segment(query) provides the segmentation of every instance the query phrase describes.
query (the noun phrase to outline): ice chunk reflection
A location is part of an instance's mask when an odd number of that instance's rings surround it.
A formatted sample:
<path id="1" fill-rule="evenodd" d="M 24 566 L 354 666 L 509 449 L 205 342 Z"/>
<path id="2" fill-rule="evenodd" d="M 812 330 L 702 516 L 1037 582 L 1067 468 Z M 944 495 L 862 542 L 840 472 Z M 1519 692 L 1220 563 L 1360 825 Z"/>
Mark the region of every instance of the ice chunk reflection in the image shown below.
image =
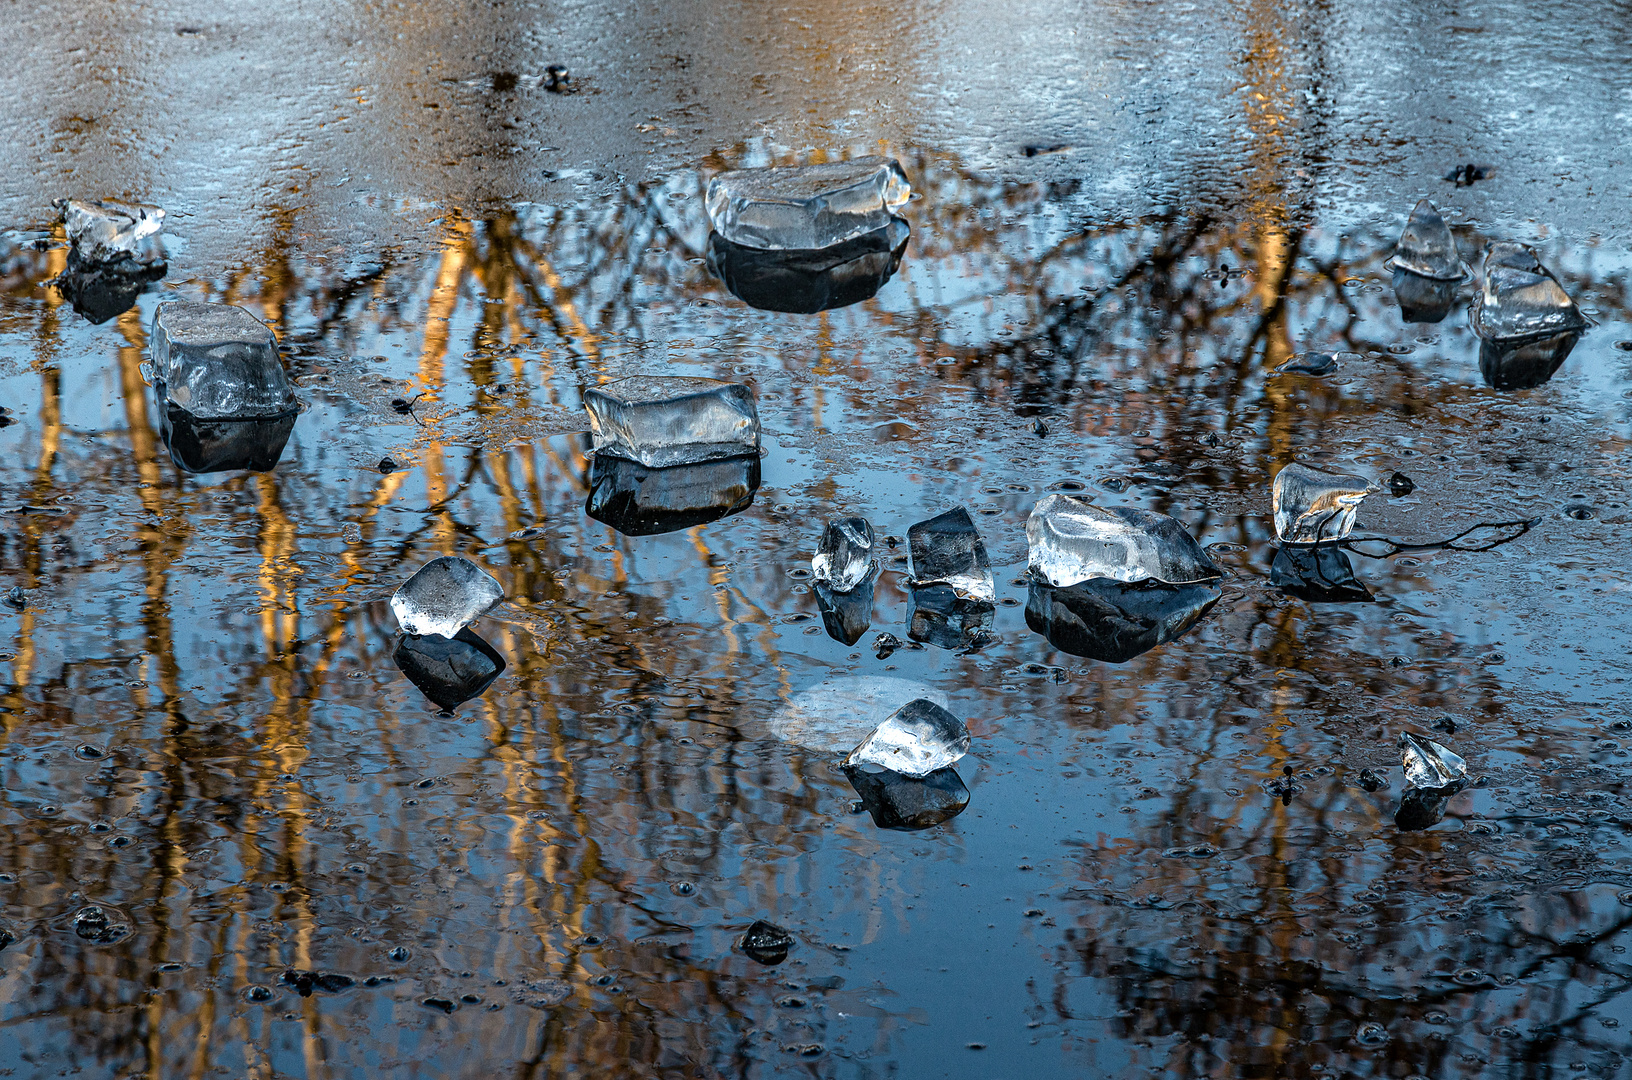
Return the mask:
<path id="1" fill-rule="evenodd" d="M 991 629 L 996 609 L 994 603 L 960 597 L 950 585 L 939 584 L 909 588 L 910 611 L 908 635 L 911 640 L 958 652 L 977 652 L 995 639 Z"/>
<path id="2" fill-rule="evenodd" d="M 122 260 L 111 263 L 83 260 L 76 251 L 69 254 L 66 270 L 48 283 L 58 289 L 76 312 L 97 326 L 133 308 L 138 297 L 166 274 L 165 263 L 147 264 L 131 260 Z"/>
<path id="3" fill-rule="evenodd" d="M 1402 831 L 1422 831 L 1439 823 L 1445 815 L 1450 798 L 1461 791 L 1465 785 L 1459 782 L 1439 788 L 1410 788 L 1404 792 L 1395 816 L 1396 827 Z"/>
<path id="4" fill-rule="evenodd" d="M 845 645 L 854 645 L 869 630 L 878 573 L 875 568 L 860 584 L 845 592 L 837 592 L 825 582 L 818 581 L 813 588 L 826 632 L 833 639 Z"/>
<path id="5" fill-rule="evenodd" d="M 203 420 L 174 405 L 161 402 L 161 437 L 177 467 L 188 473 L 199 474 L 238 470 L 271 471 L 280 459 L 297 419 L 293 412 L 271 418 L 238 420 Z"/>
<path id="6" fill-rule="evenodd" d="M 586 514 L 628 536 L 646 536 L 673 532 L 716 521 L 741 512 L 750 506 L 761 481 L 760 458 L 756 455 L 712 460 L 695 464 L 655 468 L 611 454 L 597 453 L 591 459 Z"/>
<path id="7" fill-rule="evenodd" d="M 1028 626 L 1055 647 L 1070 654 L 1109 663 L 1123 663 L 1182 635 L 1199 621 L 1223 594 L 1218 588 L 1200 584 L 1171 586 L 1149 583 L 1130 584 L 1098 579 L 1059 589 L 1036 581 L 1030 584 L 1025 615 Z"/>
<path id="8" fill-rule="evenodd" d="M 1527 389 L 1542 385 L 1555 375 L 1579 340 L 1580 332 L 1571 331 L 1560 334 L 1512 341 L 1481 341 L 1479 362 L 1481 374 L 1486 384 L 1497 390 Z"/>
<path id="9" fill-rule="evenodd" d="M 1283 545 L 1277 549 L 1270 571 L 1270 584 L 1305 601 L 1335 603 L 1372 601 L 1373 597 L 1369 589 L 1355 577 L 1351 560 L 1341 547 L 1334 545 Z"/>
<path id="10" fill-rule="evenodd" d="M 889 225 L 828 248 L 816 250 L 768 251 L 733 243 L 718 233 L 710 233 L 707 259 L 709 269 L 731 293 L 756 310 L 806 314 L 849 306 L 870 299 L 891 279 L 898 268 L 911 235 L 906 221 L 895 217 Z"/>
<path id="11" fill-rule="evenodd" d="M 949 766 L 915 779 L 880 766 L 857 766 L 844 768 L 845 775 L 877 828 L 901 831 L 916 831 L 931 828 L 953 818 L 967 808 L 970 794 L 959 773 Z"/>
<path id="12" fill-rule="evenodd" d="M 1449 313 L 1454 305 L 1459 282 L 1433 279 L 1396 268 L 1391 280 L 1403 321 L 1423 323 L 1440 323 Z"/>
<path id="13" fill-rule="evenodd" d="M 1517 243 L 1497 242 L 1490 246 L 1483 264 L 1484 282 L 1473 306 L 1472 321 L 1476 333 L 1486 341 L 1503 341 L 1584 330 L 1590 324 L 1550 270 L 1541 263 L 1534 249 Z"/>
<path id="14" fill-rule="evenodd" d="M 451 712 L 461 704 L 483 694 L 507 667 L 504 657 L 486 641 L 466 627 L 453 637 L 401 635 L 392 658 L 396 666 L 432 703 L 445 712 Z"/>

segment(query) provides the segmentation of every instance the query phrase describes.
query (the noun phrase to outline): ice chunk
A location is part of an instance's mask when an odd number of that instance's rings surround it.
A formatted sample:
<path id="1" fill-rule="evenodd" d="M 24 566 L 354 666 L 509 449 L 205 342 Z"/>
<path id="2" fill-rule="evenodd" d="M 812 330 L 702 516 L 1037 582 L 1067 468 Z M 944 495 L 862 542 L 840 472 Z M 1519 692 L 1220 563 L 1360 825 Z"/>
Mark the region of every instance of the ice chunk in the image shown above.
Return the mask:
<path id="1" fill-rule="evenodd" d="M 893 212 L 910 199 L 911 186 L 900 164 L 890 157 L 870 156 L 847 161 L 805 166 L 746 169 L 723 173 L 709 180 L 706 196 L 707 211 L 714 230 L 731 243 L 766 250 L 810 250 L 826 248 L 890 225 Z"/>
<path id="2" fill-rule="evenodd" d="M 704 378 L 667 376 L 634 376 L 587 389 L 582 398 L 591 423 L 594 450 L 627 458 L 651 467 L 663 467 L 755 453 L 759 450 L 760 425 L 753 392 L 745 385 Z"/>
<path id="3" fill-rule="evenodd" d="M 611 454 L 594 454 L 589 473 L 590 492 L 584 509 L 589 516 L 629 536 L 655 535 L 683 530 L 732 516 L 750 507 L 761 481 L 760 458 L 756 455 L 712 460 L 695 464 L 653 468 Z"/>
<path id="4" fill-rule="evenodd" d="M 1070 654 L 1109 663 L 1124 663 L 1164 643 L 1175 640 L 1200 621 L 1222 595 L 1218 588 L 1206 585 L 1165 586 L 1151 583 L 1127 584 L 1106 579 L 1096 579 L 1059 589 L 1034 581 L 1030 584 L 1025 615 L 1029 629 L 1044 636 L 1052 646 Z"/>
<path id="5" fill-rule="evenodd" d="M 62 199 L 54 204 L 62 215 L 66 234 L 74 253 L 87 262 L 110 262 L 129 259 L 142 263 L 162 261 L 164 254 L 159 235 L 162 229 L 165 212 L 158 207 L 101 200 Z"/>
<path id="6" fill-rule="evenodd" d="M 987 601 L 961 598 L 948 584 L 927 585 L 909 588 L 909 622 L 908 635 L 911 640 L 966 654 L 976 652 L 996 639 L 991 631 L 995 613 L 995 605 Z"/>
<path id="7" fill-rule="evenodd" d="M 966 809 L 970 797 L 968 789 L 955 769 L 948 767 L 933 772 L 921 779 L 909 778 L 890 769 L 875 766 L 847 768 L 843 771 L 877 828 L 904 831 L 915 831 L 933 827 L 953 818 Z"/>
<path id="8" fill-rule="evenodd" d="M 1349 474 L 1337 474 L 1295 462 L 1280 469 L 1272 483 L 1272 506 L 1276 533 L 1284 543 L 1306 544 L 1336 541 L 1345 538 L 1352 529 L 1357 508 L 1362 499 L 1378 489 L 1365 478 Z"/>
<path id="9" fill-rule="evenodd" d="M 276 417 L 241 420 L 203 420 L 174 405 L 161 402 L 161 437 L 177 467 L 188 473 L 197 474 L 239 470 L 270 471 L 277 465 L 297 419 L 294 411 Z"/>
<path id="10" fill-rule="evenodd" d="M 1408 786 L 1438 790 L 1465 778 L 1467 769 L 1465 760 L 1440 743 L 1409 733 L 1401 733 L 1399 742 Z"/>
<path id="11" fill-rule="evenodd" d="M 909 575 L 914 585 L 946 584 L 962 599 L 990 602 L 995 601 L 995 589 L 986 550 L 967 511 L 960 507 L 909 527 Z"/>
<path id="12" fill-rule="evenodd" d="M 865 518 L 852 517 L 832 520 L 827 524 L 812 563 L 812 570 L 817 581 L 828 583 L 834 592 L 844 593 L 852 589 L 869 575 L 876 563 L 873 553 L 875 540 L 872 526 Z"/>
<path id="13" fill-rule="evenodd" d="M 1341 547 L 1329 544 L 1311 545 L 1282 545 L 1276 552 L 1270 571 L 1270 585 L 1306 601 L 1331 603 L 1366 602 L 1373 600 L 1371 592 L 1355 577 L 1351 560 Z"/>
<path id="14" fill-rule="evenodd" d="M 835 592 L 827 583 L 817 582 L 813 589 L 826 631 L 830 637 L 846 645 L 853 645 L 865 634 L 870 625 L 877 574 L 876 568 L 854 588 L 844 592 Z"/>
<path id="15" fill-rule="evenodd" d="M 818 251 L 767 251 L 732 243 L 717 233 L 710 233 L 707 260 L 708 269 L 725 284 L 727 290 L 750 306 L 762 310 L 806 314 L 849 306 L 871 298 L 892 278 L 899 266 L 911 232 L 905 220 L 895 218 L 885 227 Z"/>
<path id="16" fill-rule="evenodd" d="M 1316 352 L 1303 352 L 1295 355 L 1274 369 L 1272 374 L 1300 374 L 1314 376 L 1324 376 L 1336 370 L 1338 366 L 1338 358 L 1335 354 Z"/>
<path id="17" fill-rule="evenodd" d="M 779 739 L 817 751 L 837 753 L 847 752 L 905 703 L 922 697 L 944 707 L 949 703 L 944 694 L 924 683 L 886 676 L 848 676 L 828 679 L 805 688 L 792 696 L 785 708 L 770 721 L 771 732 Z"/>
<path id="18" fill-rule="evenodd" d="M 1409 322 L 1440 323 L 1449 313 L 1454 304 L 1459 282 L 1426 278 L 1405 270 L 1396 269 L 1393 273 L 1392 284 L 1403 320 Z"/>
<path id="19" fill-rule="evenodd" d="M 792 935 L 785 929 L 763 920 L 756 920 L 738 940 L 736 946 L 743 954 L 763 965 L 772 966 L 782 963 L 786 958 L 794 942 Z"/>
<path id="20" fill-rule="evenodd" d="M 1497 242 L 1490 246 L 1483 265 L 1484 282 L 1473 306 L 1472 321 L 1476 333 L 1487 341 L 1498 341 L 1584 330 L 1590 324 L 1551 272 L 1541 264 L 1533 248 L 1515 243 Z"/>
<path id="21" fill-rule="evenodd" d="M 273 416 L 296 410 L 297 402 L 278 354 L 277 343 L 272 331 L 249 311 L 230 305 L 174 300 L 158 305 L 153 322 L 150 352 L 156 387 L 161 397 L 201 419 L 238 419 Z"/>
<path id="22" fill-rule="evenodd" d="M 971 740 L 970 733 L 962 721 L 933 701 L 919 698 L 908 702 L 877 726 L 845 759 L 845 766 L 876 764 L 908 777 L 922 777 L 953 764 L 967 753 Z"/>
<path id="23" fill-rule="evenodd" d="M 505 659 L 485 640 L 466 627 L 452 637 L 404 635 L 399 641 L 392 658 L 399 670 L 437 707 L 447 713 L 485 692 L 507 667 Z"/>
<path id="24" fill-rule="evenodd" d="M 1560 334 L 1503 341 L 1481 341 L 1479 363 L 1481 375 L 1487 384 L 1498 391 L 1528 389 L 1545 384 L 1558 371 L 1579 340 L 1579 331 L 1568 331 Z"/>
<path id="25" fill-rule="evenodd" d="M 1460 255 L 1451 230 L 1431 201 L 1424 199 L 1416 204 L 1400 237 L 1393 256 L 1385 265 L 1430 279 L 1460 281 L 1467 277 L 1469 272 Z"/>
<path id="26" fill-rule="evenodd" d="M 65 270 L 47 283 L 60 291 L 76 312 L 93 324 L 101 324 L 129 310 L 140 295 L 165 276 L 166 269 L 163 263 L 152 265 L 125 259 L 111 263 L 84 260 L 77 252 L 70 252 Z"/>
<path id="27" fill-rule="evenodd" d="M 1067 494 L 1050 494 L 1038 502 L 1029 517 L 1026 530 L 1029 550 L 1029 571 L 1032 578 L 1060 588 L 1093 579 L 1108 579 L 1128 583 L 1149 580 L 1180 584 L 1217 579 L 1222 573 L 1177 520 L 1162 514 L 1131 507 L 1100 508 L 1085 499 Z"/>
<path id="28" fill-rule="evenodd" d="M 497 604 L 503 597 L 503 590 L 498 581 L 470 560 L 455 556 L 442 556 L 427 563 L 396 591 L 391 600 L 391 607 L 404 632 L 416 635 L 438 635 L 452 639 L 467 625 Z"/>

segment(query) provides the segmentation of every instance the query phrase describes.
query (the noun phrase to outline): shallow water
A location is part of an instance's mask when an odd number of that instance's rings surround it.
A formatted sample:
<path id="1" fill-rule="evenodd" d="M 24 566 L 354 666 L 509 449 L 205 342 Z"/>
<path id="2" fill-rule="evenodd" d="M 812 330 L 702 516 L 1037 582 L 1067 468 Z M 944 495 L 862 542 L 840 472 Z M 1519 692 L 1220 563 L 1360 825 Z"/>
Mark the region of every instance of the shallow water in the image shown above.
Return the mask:
<path id="1" fill-rule="evenodd" d="M 223 28 L 184 8 L 148 10 L 125 26 L 83 23 L 116 87 L 151 96 L 81 110 L 129 135 L 103 142 L 10 118 L 0 325 L 0 584 L 26 590 L 24 610 L 0 605 L 0 716 L 4 721 L 0 1063 L 21 1075 L 333 1077 L 501 1075 L 1625 1075 L 1632 1010 L 1627 522 L 1632 519 L 1632 257 L 1624 194 L 1625 28 L 1585 40 L 1514 8 L 1124 6 L 1002 27 L 1012 64 L 960 67 L 990 26 L 973 6 L 801 20 L 801 8 L 632 15 L 621 30 L 591 5 L 523 16 L 531 52 L 482 51 L 498 16 L 448 5 L 337 28 L 331 12 L 298 30 L 349 57 L 319 80 L 325 53 L 280 42 L 274 24 Z M 876 297 L 815 316 L 748 309 L 713 275 L 697 170 L 875 150 L 885 137 L 915 183 L 907 249 Z M 1051 489 L 1176 515 L 1226 571 L 1217 602 L 1178 638 L 1117 664 L 1070 655 L 1027 626 L 1024 518 Z M 750 504 L 678 531 L 627 536 L 592 517 L 582 389 L 652 371 L 736 379 L 755 387 L 766 436 Z M 305 406 L 271 472 L 182 473 L 141 370 L 154 304 L 172 296 L 243 303 L 275 328 Z M 1383 261 L 1419 192 L 1436 198 L 1470 258 L 1489 238 L 1529 241 L 1596 321 L 1550 379 L 1522 390 L 1482 374 L 1465 298 L 1440 324 L 1402 322 Z M 904 539 L 887 551 L 867 634 L 850 647 L 825 634 L 808 562 L 828 518 L 859 513 L 885 537 L 959 504 L 975 514 L 999 585 L 991 639 L 973 651 L 874 645 L 877 632 L 909 638 Z M 970 725 L 966 811 L 923 832 L 878 829 L 819 731 L 786 723 L 802 692 L 867 675 L 922 682 Z M 1417 486 L 1364 502 L 1355 533 L 1424 545 L 1483 522 L 1536 521 L 1484 552 L 1358 544 L 1349 561 L 1371 602 L 1308 600 L 1273 585 L 1268 477 L 1291 458 Z M 171 206 L 171 272 L 128 312 L 92 325 L 44 283 L 66 265 L 44 201 L 66 184 Z M 484 692 L 446 712 L 400 670 L 390 592 L 439 554 L 472 557 L 504 585 L 508 599 L 473 629 L 505 666 Z M 459 123 L 373 120 L 346 139 L 301 123 L 339 99 L 408 103 L 409 71 L 529 73 L 561 55 L 583 85 L 574 96 L 519 83 L 505 106 L 537 126 L 583 110 L 557 141 L 582 176 L 545 181 L 536 137 L 499 153 L 493 84 L 431 83 Z M 189 105 L 231 41 L 259 63 L 287 57 L 294 83 L 249 124 L 217 123 L 206 143 Z M 1475 778 L 1430 829 L 1400 829 L 1399 731 L 1452 745 Z M 52 117 L 70 107 L 43 56 L 68 41 L 39 8 L 15 24 L 24 60 L 0 77 Z M 732 947 L 757 918 L 793 933 L 787 960 L 767 967 Z M 202 52 L 173 75 L 129 58 L 154 44 Z M 707 40 L 671 72 L 648 57 L 667 33 Z M 810 53 L 872 63 L 864 80 L 810 74 Z M 1269 374 L 1308 350 L 1341 354 L 1329 375 Z M 219 123 L 272 92 L 233 84 L 212 115 Z M 1467 159 L 1499 165 L 1471 188 L 1437 178 Z M 1462 79 L 1435 120 L 1420 100 L 1453 67 Z M 1115 84 L 1081 110 L 1073 65 Z M 925 27 L 918 49 L 880 51 Z"/>

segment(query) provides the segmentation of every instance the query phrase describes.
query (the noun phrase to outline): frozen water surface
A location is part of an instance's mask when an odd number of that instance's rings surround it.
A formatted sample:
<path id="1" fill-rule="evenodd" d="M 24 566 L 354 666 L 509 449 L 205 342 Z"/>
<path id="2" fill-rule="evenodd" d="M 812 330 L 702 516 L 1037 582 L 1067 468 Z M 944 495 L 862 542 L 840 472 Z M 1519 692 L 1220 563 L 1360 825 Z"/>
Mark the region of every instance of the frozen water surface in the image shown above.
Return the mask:
<path id="1" fill-rule="evenodd" d="M 632 460 L 651 467 L 671 466 L 754 453 L 759 449 L 760 426 L 754 395 L 747 386 L 713 379 L 679 376 L 635 376 L 588 388 L 583 395 L 596 450 Z"/>
<path id="2" fill-rule="evenodd" d="M 1275 530 L 1280 539 L 1291 544 L 1313 544 L 1340 540 L 1350 535 L 1359 503 L 1378 488 L 1364 477 L 1332 472 L 1294 462 L 1277 471 L 1272 484 L 1272 508 Z"/>
<path id="3" fill-rule="evenodd" d="M 711 224 L 726 241 L 747 247 L 777 251 L 825 249 L 890 226 L 894 211 L 905 205 L 913 192 L 899 161 L 878 156 L 866 156 L 847 161 L 735 170 L 711 178 L 705 199 Z"/>
<path id="4" fill-rule="evenodd" d="M 151 351 L 156 389 L 160 397 L 200 419 L 238 419 L 274 416 L 290 412 L 298 405 L 278 351 L 277 341 L 270 328 L 241 306 L 172 300 L 159 305 L 153 319 Z"/>
<path id="5" fill-rule="evenodd" d="M 497 580 L 470 560 L 454 555 L 434 559 L 421 568 L 392 595 L 390 606 L 405 633 L 412 635 L 430 635 L 451 638 L 503 599 L 503 590 Z"/>
<path id="6" fill-rule="evenodd" d="M 878 765 L 907 777 L 921 778 L 954 764 L 967 753 L 972 738 L 964 723 L 941 706 L 920 697 L 907 703 L 873 729 L 845 759 L 846 766 Z"/>
<path id="7" fill-rule="evenodd" d="M 1026 523 L 1030 573 L 1037 579 L 1053 586 L 1068 586 L 1092 579 L 1109 579 L 1128 583 L 1151 580 L 1172 584 L 1185 584 L 1218 578 L 1221 572 L 1179 522 L 1163 514 L 1125 506 L 1102 508 L 1076 496 L 1054 493 L 1037 502 Z"/>

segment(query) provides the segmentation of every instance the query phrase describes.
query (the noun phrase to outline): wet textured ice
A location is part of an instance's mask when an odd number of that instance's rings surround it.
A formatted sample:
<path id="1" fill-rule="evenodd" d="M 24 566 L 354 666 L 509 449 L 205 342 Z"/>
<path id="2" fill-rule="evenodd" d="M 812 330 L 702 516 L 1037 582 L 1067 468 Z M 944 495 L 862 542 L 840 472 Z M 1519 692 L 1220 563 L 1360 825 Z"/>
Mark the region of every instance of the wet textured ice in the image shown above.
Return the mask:
<path id="1" fill-rule="evenodd" d="M 635 376 L 587 389 L 583 401 L 591 423 L 594 449 L 633 460 L 650 467 L 664 467 L 758 452 L 760 426 L 753 392 L 745 385 L 704 378 L 660 376 Z"/>
<path id="2" fill-rule="evenodd" d="M 961 599 L 989 602 L 995 600 L 995 590 L 986 549 L 968 512 L 960 507 L 909 527 L 909 575 L 915 585 L 946 584 Z"/>
<path id="3" fill-rule="evenodd" d="M 1032 578 L 1060 588 L 1093 579 L 1109 579 L 1126 583 L 1153 580 L 1171 584 L 1185 584 L 1219 578 L 1221 572 L 1178 521 L 1165 515 L 1132 507 L 1101 508 L 1080 497 L 1052 493 L 1036 503 L 1026 527 L 1029 554 L 1029 568 Z"/>
<path id="4" fill-rule="evenodd" d="M 1275 529 L 1280 539 L 1285 543 L 1303 544 L 1329 542 L 1345 538 L 1352 529 L 1357 508 L 1363 498 L 1378 489 L 1363 477 L 1329 472 L 1294 462 L 1277 473 L 1272 484 L 1272 500 Z"/>
<path id="5" fill-rule="evenodd" d="M 922 777 L 953 764 L 967 753 L 971 740 L 970 733 L 962 721 L 934 702 L 920 698 L 910 701 L 877 726 L 846 758 L 845 766 L 875 764 L 909 777 Z"/>
<path id="6" fill-rule="evenodd" d="M 874 533 L 870 523 L 865 518 L 854 517 L 829 521 L 811 564 L 816 581 L 827 583 L 835 593 L 845 593 L 855 588 L 869 575 L 875 563 L 873 552 Z"/>
<path id="7" fill-rule="evenodd" d="M 1399 742 L 1407 783 L 1412 787 L 1437 789 L 1446 787 L 1464 778 L 1467 770 L 1465 760 L 1438 742 L 1408 733 L 1402 733 Z"/>
<path id="8" fill-rule="evenodd" d="M 1468 275 L 1468 269 L 1460 255 L 1453 234 L 1436 207 L 1426 198 L 1416 204 L 1400 237 L 1390 264 L 1393 268 L 1429 279 L 1459 281 Z"/>
<path id="9" fill-rule="evenodd" d="M 281 415 L 295 410 L 297 402 L 280 358 L 273 331 L 247 310 L 231 305 L 181 301 L 159 304 L 152 326 L 151 360 L 159 396 L 200 419 L 243 419 Z"/>
<path id="10" fill-rule="evenodd" d="M 903 169 L 894 159 L 871 156 L 848 161 L 806 166 L 747 169 L 719 174 L 709 182 L 706 198 L 708 216 L 715 230 L 729 242 L 753 248 L 772 250 L 814 250 L 828 247 L 890 225 L 892 211 L 907 203 L 912 191 Z"/>
<path id="11" fill-rule="evenodd" d="M 1484 285 L 1475 300 L 1472 320 L 1476 332 L 1488 342 L 1583 330 L 1590 324 L 1551 272 L 1540 263 L 1533 248 L 1515 243 L 1500 242 L 1490 245 L 1483 266 Z"/>
<path id="12" fill-rule="evenodd" d="M 64 199 L 55 204 L 62 214 L 65 231 L 73 251 L 81 260 L 94 263 L 134 260 L 140 264 L 161 261 L 164 255 L 160 234 L 165 212 L 158 207 L 101 200 L 95 201 Z"/>
<path id="13" fill-rule="evenodd" d="M 470 560 L 455 556 L 444 556 L 427 563 L 396 591 L 391 600 L 391 607 L 404 632 L 417 635 L 437 635 L 453 639 L 460 630 L 497 604 L 503 597 L 503 590 L 498 581 Z"/>

